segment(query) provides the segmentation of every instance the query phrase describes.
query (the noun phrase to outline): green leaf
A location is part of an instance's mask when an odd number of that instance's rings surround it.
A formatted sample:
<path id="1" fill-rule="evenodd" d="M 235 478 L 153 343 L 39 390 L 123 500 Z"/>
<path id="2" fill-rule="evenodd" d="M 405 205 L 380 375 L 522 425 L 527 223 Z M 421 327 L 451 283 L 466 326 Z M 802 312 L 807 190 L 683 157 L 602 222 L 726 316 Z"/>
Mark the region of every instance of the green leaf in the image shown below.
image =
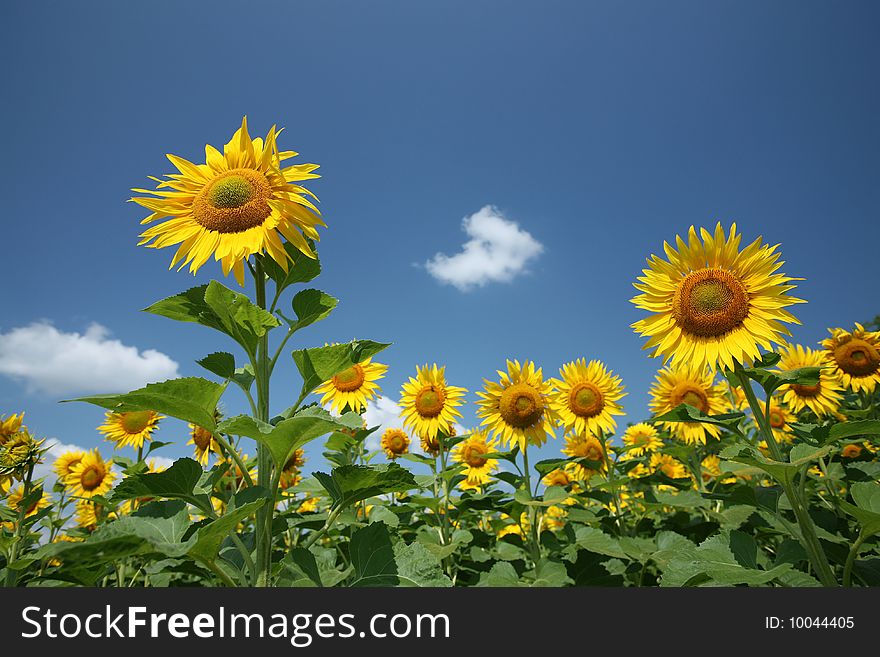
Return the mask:
<path id="1" fill-rule="evenodd" d="M 217 558 L 220 547 L 222 543 L 230 533 L 234 532 L 237 525 L 244 519 L 251 516 L 266 502 L 265 498 L 247 503 L 232 510 L 223 516 L 199 528 L 195 535 L 195 543 L 189 550 L 187 554 L 192 557 L 210 563 L 214 562 Z"/>
<path id="2" fill-rule="evenodd" d="M 292 355 L 303 381 L 302 394 L 304 396 L 310 393 L 323 382 L 327 381 L 337 374 L 365 360 L 386 348 L 389 344 L 375 342 L 367 340 L 356 341 L 349 343 L 294 351 Z"/>
<path id="3" fill-rule="evenodd" d="M 394 555 L 399 583 L 401 586 L 422 587 L 452 587 L 452 582 L 443 572 L 440 560 L 422 544 L 417 542 L 407 545 L 401 541 L 394 546 Z"/>
<path id="4" fill-rule="evenodd" d="M 667 506 L 682 508 L 707 508 L 711 504 L 701 496 L 697 491 L 691 490 L 682 490 L 676 493 L 658 490 L 654 494 L 658 503 Z"/>
<path id="5" fill-rule="evenodd" d="M 258 340 L 268 331 L 280 325 L 280 321 L 267 311 L 253 304 L 246 295 L 233 291 L 216 281 L 211 281 L 206 289 L 204 300 L 213 312 L 224 332 L 234 339 L 250 353 L 255 353 Z"/>
<path id="6" fill-rule="evenodd" d="M 521 504 L 528 506 L 532 506 L 545 507 L 560 504 L 568 497 L 568 493 L 561 486 L 549 486 L 544 492 L 540 499 L 532 498 L 529 492 L 524 489 L 518 489 L 514 494 L 514 499 Z"/>
<path id="7" fill-rule="evenodd" d="M 284 246 L 289 258 L 287 271 L 285 272 L 273 258 L 263 258 L 264 271 L 277 284 L 279 293 L 293 284 L 309 282 L 319 275 L 321 271 L 321 265 L 317 258 L 310 258 L 301 252 L 291 243 L 285 241 Z"/>
<path id="8" fill-rule="evenodd" d="M 709 415 L 694 407 L 683 403 L 673 409 L 663 414 L 653 417 L 654 421 L 673 422 L 699 422 L 719 426 L 735 433 L 740 433 L 739 424 L 744 417 L 743 413 L 739 412 L 715 415 Z"/>
<path id="9" fill-rule="evenodd" d="M 577 545 L 592 552 L 613 557 L 624 558 L 628 557 L 627 553 L 621 548 L 618 541 L 597 528 L 582 526 L 576 530 L 575 537 Z"/>
<path id="10" fill-rule="evenodd" d="M 159 301 L 148 307 L 144 311 L 178 321 L 197 323 L 223 332 L 222 327 L 217 317 L 205 301 L 205 294 L 208 284 L 191 288 L 183 292 Z"/>
<path id="11" fill-rule="evenodd" d="M 235 373 L 235 360 L 232 354 L 225 352 L 215 352 L 197 361 L 196 362 L 205 369 L 224 379 L 231 379 Z"/>
<path id="12" fill-rule="evenodd" d="M 151 384 L 131 392 L 113 395 L 98 395 L 78 398 L 64 401 L 77 401 L 90 403 L 115 412 L 120 412 L 150 410 L 195 424 L 212 432 L 216 427 L 214 412 L 227 384 L 218 384 L 199 377 L 187 377 Z"/>
<path id="13" fill-rule="evenodd" d="M 320 574 L 320 570 L 313 553 L 306 549 L 301 547 L 295 547 L 281 561 L 282 565 L 287 569 L 293 578 L 290 586 L 311 586 L 322 587 L 323 585 Z"/>
<path id="14" fill-rule="evenodd" d="M 538 564 L 535 570 L 535 578 L 532 584 L 533 587 L 549 587 L 556 588 L 574 584 L 574 581 L 568 576 L 566 568 L 563 564 L 558 562 L 542 559 Z"/>
<path id="15" fill-rule="evenodd" d="M 383 523 L 374 523 L 360 529 L 352 535 L 349 550 L 350 562 L 354 569 L 354 578 L 351 587 L 364 586 L 393 586 L 398 583 L 397 566 L 387 526 Z"/>
<path id="16" fill-rule="evenodd" d="M 446 545 L 441 545 L 436 531 L 432 530 L 428 533 L 418 533 L 417 540 L 421 543 L 438 559 L 442 560 L 472 542 L 474 537 L 472 533 L 466 530 L 457 529 L 453 533 L 450 543 Z"/>
<path id="17" fill-rule="evenodd" d="M 276 466 L 282 469 L 294 451 L 310 441 L 345 426 L 334 420 L 311 416 L 297 416 L 281 421 L 274 426 L 245 415 L 240 415 L 225 420 L 220 423 L 218 430 L 223 433 L 251 438 L 265 445 L 268 449 Z"/>
<path id="18" fill-rule="evenodd" d="M 331 496 L 334 508 L 348 506 L 371 497 L 387 493 L 407 491 L 418 487 L 411 473 L 394 462 L 376 466 L 348 465 L 333 468 L 331 475 L 317 471 L 313 475 Z"/>
<path id="19" fill-rule="evenodd" d="M 292 307 L 297 317 L 296 322 L 289 322 L 291 330 L 295 331 L 315 323 L 327 317 L 338 304 L 338 299 L 316 289 L 306 289 L 297 293 L 292 300 Z"/>
<path id="20" fill-rule="evenodd" d="M 489 571 L 481 574 L 477 587 L 516 587 L 521 585 L 516 571 L 510 563 L 506 562 L 496 562 Z"/>
<path id="21" fill-rule="evenodd" d="M 176 461 L 167 470 L 156 473 L 145 472 L 127 477 L 120 482 L 113 491 L 110 501 L 115 504 L 124 500 L 143 498 L 154 498 L 179 499 L 204 509 L 212 509 L 208 492 L 197 488 L 203 473 L 202 465 L 189 458 L 183 458 Z"/>
<path id="22" fill-rule="evenodd" d="M 748 377 L 759 383 L 767 396 L 771 396 L 776 389 L 785 384 L 812 386 L 819 383 L 820 367 L 807 367 L 790 370 L 783 370 L 769 371 L 765 369 L 752 367 L 744 370 Z"/>

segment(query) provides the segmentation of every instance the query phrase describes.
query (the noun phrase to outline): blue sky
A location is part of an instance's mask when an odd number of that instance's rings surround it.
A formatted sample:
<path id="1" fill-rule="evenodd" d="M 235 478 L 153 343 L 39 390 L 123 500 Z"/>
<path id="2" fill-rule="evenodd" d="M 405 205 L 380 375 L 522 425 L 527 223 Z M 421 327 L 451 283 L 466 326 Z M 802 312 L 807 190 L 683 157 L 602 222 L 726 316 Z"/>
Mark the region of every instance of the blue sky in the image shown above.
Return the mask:
<path id="1" fill-rule="evenodd" d="M 328 225 L 319 248 L 325 272 L 313 284 L 342 300 L 331 318 L 299 335 L 297 348 L 360 337 L 395 343 L 379 358 L 391 366 L 382 388 L 393 400 L 418 363 L 445 362 L 450 382 L 474 391 L 510 358 L 534 359 L 549 376 L 574 357 L 600 358 L 625 380 L 629 421 L 647 416 L 647 390 L 660 363 L 647 357 L 629 325 L 643 315 L 628 302 L 646 257 L 689 226 L 735 221 L 747 241 L 759 235 L 781 245 L 787 274 L 802 277 L 795 340 L 814 345 L 831 325 L 847 326 L 880 313 L 876 288 L 880 163 L 878 6 L 869 2 L 282 2 L 153 2 L 148 3 L 82 2 L 71 4 L 5 3 L 0 11 L 0 51 L 7 65 L 0 109 L 5 129 L 1 181 L 5 266 L 0 342 L 16 330 L 50 322 L 60 339 L 99 323 L 89 334 L 107 357 L 163 364 L 143 350 L 154 350 L 177 363 L 179 375 L 202 375 L 194 360 L 229 345 L 211 331 L 138 312 L 160 298 L 221 276 L 212 263 L 195 276 L 166 269 L 173 253 L 136 247 L 141 210 L 126 201 L 129 188 L 148 185 L 147 176 L 170 172 L 165 152 L 199 160 L 207 142 L 221 147 L 246 113 L 254 135 L 284 125 L 281 144 L 322 165 L 313 185 Z M 423 264 L 439 253 L 454 255 L 468 239 L 461 222 L 489 204 L 543 247 L 513 279 L 463 291 L 432 277 Z M 56 401 L 75 395 L 77 367 L 49 374 L 11 374 L 0 375 L 0 414 L 26 410 L 31 430 L 73 445 L 97 446 L 101 409 Z M 288 358 L 273 383 L 273 410 L 281 410 L 297 396 L 296 371 Z M 167 456 L 189 454 L 182 426 L 168 422 L 155 437 L 178 442 Z M 233 394 L 225 404 L 229 413 L 244 410 Z M 471 402 L 463 424 L 476 421 Z"/>

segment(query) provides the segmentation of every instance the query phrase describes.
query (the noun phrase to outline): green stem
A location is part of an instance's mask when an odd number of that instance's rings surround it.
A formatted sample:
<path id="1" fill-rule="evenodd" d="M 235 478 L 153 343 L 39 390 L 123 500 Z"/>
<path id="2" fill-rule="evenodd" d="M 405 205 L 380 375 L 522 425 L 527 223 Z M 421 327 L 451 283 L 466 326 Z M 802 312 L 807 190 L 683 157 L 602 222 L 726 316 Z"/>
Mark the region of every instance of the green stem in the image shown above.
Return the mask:
<path id="1" fill-rule="evenodd" d="M 256 552 L 257 586 L 268 586 L 271 572 L 271 531 L 274 513 L 274 504 L 264 505 L 257 511 L 255 528 Z M 268 336 L 265 332 L 259 339 L 256 352 L 255 377 L 257 392 L 257 420 L 268 423 L 269 419 L 269 380 L 268 357 Z M 272 471 L 271 455 L 264 444 L 257 443 L 258 486 L 271 491 Z M 256 255 L 253 269 L 257 306 L 266 310 L 266 278 L 261 257 Z"/>
<path id="2" fill-rule="evenodd" d="M 214 438 L 218 444 L 233 460 L 240 470 L 249 487 L 253 487 L 254 483 L 243 460 L 241 458 L 237 451 L 218 433 L 214 433 Z"/>
<path id="3" fill-rule="evenodd" d="M 870 534 L 861 533 L 851 548 L 848 554 L 845 564 L 843 576 L 843 587 L 851 587 L 852 571 L 855 559 L 861 546 L 870 536 Z"/>
<path id="4" fill-rule="evenodd" d="M 6 582 L 5 587 L 12 587 L 16 585 L 18 576 L 18 572 L 9 566 L 15 562 L 17 558 L 20 546 L 24 540 L 23 533 L 24 520 L 27 514 L 27 507 L 23 502 L 27 498 L 31 491 L 31 483 L 35 463 L 31 463 L 28 468 L 26 474 L 23 484 L 23 492 L 21 500 L 19 502 L 18 516 L 12 544 L 7 563 Z"/>
<path id="5" fill-rule="evenodd" d="M 800 499 L 797 489 L 788 480 L 781 480 L 780 483 L 794 513 L 800 530 L 802 544 L 809 557 L 813 567 L 823 586 L 832 587 L 838 586 L 837 580 L 825 554 L 817 535 L 814 523 L 805 507 L 805 502 Z M 764 411 L 760 406 L 749 379 L 739 363 L 736 363 L 735 373 L 745 394 L 757 424 L 766 441 L 775 460 L 783 462 L 783 457 L 780 447 L 776 441 Z"/>
<path id="6" fill-rule="evenodd" d="M 529 534 L 527 542 L 535 567 L 537 566 L 541 559 L 540 545 L 536 520 L 536 509 L 534 505 L 528 505 Z M 526 442 L 523 446 L 522 452 L 523 456 L 524 487 L 527 493 L 531 496 L 531 486 L 530 467 L 528 457 L 528 443 Z"/>
<path id="7" fill-rule="evenodd" d="M 327 533 L 338 516 L 343 511 L 342 507 L 338 507 L 331 511 L 323 527 L 319 530 L 313 532 L 303 544 L 303 548 L 308 549 L 322 536 Z"/>

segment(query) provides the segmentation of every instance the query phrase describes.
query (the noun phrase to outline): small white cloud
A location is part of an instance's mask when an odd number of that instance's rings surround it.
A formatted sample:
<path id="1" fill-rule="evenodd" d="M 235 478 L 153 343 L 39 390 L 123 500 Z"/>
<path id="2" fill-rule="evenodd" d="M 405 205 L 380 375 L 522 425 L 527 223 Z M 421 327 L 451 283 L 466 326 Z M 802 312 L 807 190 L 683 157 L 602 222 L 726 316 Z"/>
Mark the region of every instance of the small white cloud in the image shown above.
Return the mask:
<path id="1" fill-rule="evenodd" d="M 124 392 L 141 387 L 148 383 L 178 377 L 178 364 L 164 353 L 151 349 L 141 351 L 109 337 L 110 331 L 100 324 L 92 323 L 83 334 L 75 332 L 67 333 L 60 331 L 48 322 L 41 321 L 0 334 L 0 373 L 24 382 L 29 392 L 43 392 L 51 395 Z"/>
<path id="2" fill-rule="evenodd" d="M 369 436 L 365 444 L 368 450 L 379 450 L 382 433 L 389 428 L 403 428 L 402 419 L 400 415 L 402 410 L 399 405 L 390 399 L 383 396 L 379 396 L 367 403 L 364 418 L 367 426 L 371 428 L 378 425 L 378 429 Z"/>
<path id="3" fill-rule="evenodd" d="M 451 256 L 439 252 L 425 263 L 426 270 L 438 281 L 451 284 L 461 291 L 467 291 L 475 287 L 481 287 L 493 282 L 508 282 L 525 271 L 528 264 L 543 252 L 543 245 L 513 221 L 506 219 L 496 207 L 488 205 L 462 220 L 462 228 L 470 238 L 462 247 L 462 251 Z"/>

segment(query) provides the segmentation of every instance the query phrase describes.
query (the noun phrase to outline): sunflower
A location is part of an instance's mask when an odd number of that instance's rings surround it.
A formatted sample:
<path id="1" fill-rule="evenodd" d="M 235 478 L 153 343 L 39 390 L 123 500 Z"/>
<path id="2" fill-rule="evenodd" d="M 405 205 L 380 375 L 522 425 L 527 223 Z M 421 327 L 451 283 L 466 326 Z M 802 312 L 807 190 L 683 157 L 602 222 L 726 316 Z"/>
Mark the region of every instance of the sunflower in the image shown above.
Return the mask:
<path id="1" fill-rule="evenodd" d="M 569 474 L 563 468 L 556 468 L 543 477 L 542 481 L 546 487 L 557 486 L 564 487 L 569 485 L 572 480 Z"/>
<path id="2" fill-rule="evenodd" d="M 565 518 L 567 514 L 567 510 L 565 508 L 554 505 L 549 507 L 548 507 L 542 518 L 543 527 L 554 531 L 562 528 L 565 524 Z"/>
<path id="3" fill-rule="evenodd" d="M 21 479 L 28 469 L 40 463 L 46 450 L 41 448 L 46 439 L 36 441 L 26 428 L 22 427 L 19 431 L 8 438 L 0 446 L 0 478 L 11 476 Z"/>
<path id="4" fill-rule="evenodd" d="M 297 513 L 315 513 L 318 509 L 319 497 L 309 497 L 304 499 L 297 508 Z"/>
<path id="5" fill-rule="evenodd" d="M 613 433 L 616 428 L 616 422 L 612 416 L 624 414 L 621 406 L 617 403 L 624 395 L 621 379 L 608 370 L 601 361 L 592 360 L 588 363 L 583 358 L 563 365 L 560 370 L 561 379 L 551 380 L 557 391 L 552 398 L 551 407 L 558 414 L 565 429 L 580 434 L 604 432 Z"/>
<path id="6" fill-rule="evenodd" d="M 663 443 L 656 428 L 649 424 L 645 423 L 638 423 L 627 428 L 623 435 L 623 444 L 629 448 L 626 453 L 629 456 L 641 456 L 648 452 L 652 452 L 662 447 Z"/>
<path id="7" fill-rule="evenodd" d="M 658 453 L 653 453 L 650 459 L 649 466 L 655 472 L 660 471 L 668 477 L 672 479 L 681 479 L 689 477 L 689 472 L 681 462 L 669 455 Z"/>
<path id="8" fill-rule="evenodd" d="M 179 270 L 188 264 L 193 275 L 213 255 L 221 264 L 224 275 L 232 271 L 240 284 L 244 285 L 244 262 L 252 255 L 266 252 L 286 273 L 290 259 L 282 241 L 283 237 L 310 259 L 316 257 L 307 240 L 320 240 L 316 226 L 325 226 L 318 209 L 307 197 L 316 198 L 308 189 L 294 183 L 319 177 L 314 171 L 319 165 L 305 164 L 282 167 L 282 162 L 296 156 L 296 151 L 278 151 L 276 139 L 280 131 L 273 125 L 265 139 L 249 137 L 246 116 L 222 153 L 206 144 L 206 163 L 197 165 L 177 156 L 166 155 L 179 172 L 167 175 L 168 180 L 152 179 L 158 183 L 156 190 L 136 189 L 131 191 L 152 195 L 130 199 L 152 212 L 140 223 L 149 224 L 164 218 L 169 219 L 143 231 L 140 243 L 155 249 L 180 244 L 171 262 L 171 267 L 180 262 Z"/>
<path id="9" fill-rule="evenodd" d="M 498 370 L 500 381 L 496 383 L 484 379 L 485 392 L 476 393 L 481 398 L 477 415 L 484 418 L 482 424 L 486 425 L 512 448 L 516 444 L 524 450 L 527 443 L 542 445 L 548 436 L 554 436 L 553 428 L 560 418 L 551 405 L 554 390 L 552 380 L 544 381 L 541 368 L 535 368 L 534 362 L 526 361 L 521 365 L 518 361 L 507 360 L 507 373 Z"/>
<path id="10" fill-rule="evenodd" d="M 689 366 L 673 366 L 660 369 L 655 378 L 655 383 L 650 391 L 651 398 L 650 407 L 654 414 L 659 415 L 669 411 L 684 403 L 696 408 L 705 414 L 712 415 L 723 413 L 726 406 L 723 389 L 713 384 L 713 375 L 708 369 Z M 678 439 L 688 444 L 705 444 L 707 436 L 718 438 L 721 432 L 717 426 L 698 422 L 663 422 L 662 426 Z"/>
<path id="11" fill-rule="evenodd" d="M 420 444 L 423 451 L 430 456 L 435 458 L 439 455 L 441 448 L 439 439 L 436 435 L 432 438 L 426 435 L 420 436 Z"/>
<path id="12" fill-rule="evenodd" d="M 204 466 L 207 466 L 211 454 L 215 453 L 218 457 L 222 456 L 222 452 L 212 432 L 202 427 L 189 423 L 188 426 L 190 430 L 190 440 L 185 444 L 190 445 L 194 445 L 194 454 L 197 461 Z"/>
<path id="13" fill-rule="evenodd" d="M 82 459 L 85 454 L 83 451 L 66 451 L 54 461 L 53 469 L 54 471 L 62 482 L 71 474 L 71 468 Z"/>
<path id="14" fill-rule="evenodd" d="M 89 498 L 98 495 L 103 495 L 109 491 L 116 476 L 111 470 L 112 461 L 104 461 L 97 449 L 85 453 L 80 461 L 71 466 L 69 475 L 64 479 L 64 483 L 74 496 Z"/>
<path id="15" fill-rule="evenodd" d="M 814 385 L 790 384 L 782 385 L 779 389 L 784 401 L 795 414 L 800 413 L 804 408 L 808 408 L 819 417 L 836 414 L 842 402 L 841 392 L 844 386 L 831 369 L 832 364 L 824 352 L 797 345 L 786 344 L 779 351 L 781 358 L 778 364 L 779 370 L 788 371 L 806 367 L 820 367 L 819 382 Z"/>
<path id="16" fill-rule="evenodd" d="M 288 459 L 282 470 L 280 480 L 280 488 L 285 489 L 295 487 L 302 479 L 300 472 L 306 461 L 304 449 L 298 447 Z"/>
<path id="17" fill-rule="evenodd" d="M 408 452 L 410 440 L 406 433 L 402 430 L 398 428 L 389 428 L 383 434 L 381 440 L 381 446 L 387 457 L 392 460 Z"/>
<path id="18" fill-rule="evenodd" d="M 774 437 L 778 443 L 792 443 L 794 437 L 789 427 L 790 423 L 794 422 L 795 418 L 789 410 L 778 402 L 776 398 L 771 397 L 769 411 L 766 416 L 767 421 L 771 428 Z M 767 409 L 763 402 L 761 405 L 762 411 Z"/>
<path id="19" fill-rule="evenodd" d="M 22 425 L 24 414 L 23 412 L 19 414 L 13 414 L 5 418 L 0 415 L 0 445 L 4 444 L 11 438 L 27 428 Z"/>
<path id="20" fill-rule="evenodd" d="M 496 459 L 486 458 L 487 454 L 497 451 L 497 439 L 489 439 L 487 432 L 478 430 L 473 430 L 469 437 L 454 447 L 452 451 L 452 456 L 455 461 L 466 466 L 464 472 L 465 480 L 461 482 L 460 487 L 465 490 L 478 490 L 491 480 L 491 474 L 498 469 L 498 463 Z"/>
<path id="21" fill-rule="evenodd" d="M 640 335 L 649 337 L 643 349 L 652 349 L 652 356 L 663 356 L 664 362 L 687 363 L 695 367 L 709 366 L 713 370 L 720 365 L 733 370 L 735 362 L 746 363 L 760 355 L 760 347 L 770 350 L 773 343 L 782 343 L 782 335 L 791 335 L 783 323 L 801 323 L 784 307 L 803 301 L 785 294 L 796 286 L 788 284 L 795 279 L 777 272 L 781 264 L 775 246 L 763 245 L 760 237 L 740 251 L 740 239 L 734 222 L 727 237 L 719 221 L 713 234 L 701 228 L 702 243 L 692 225 L 689 231 L 687 244 L 681 237 L 676 237 L 677 250 L 665 242 L 664 248 L 668 261 L 655 255 L 648 259 L 648 268 L 633 286 L 642 293 L 630 300 L 638 307 L 653 313 L 650 317 L 635 322 L 632 326 Z"/>
<path id="22" fill-rule="evenodd" d="M 842 447 L 840 454 L 841 458 L 852 459 L 858 458 L 863 455 L 863 450 L 861 446 L 855 443 L 850 443 L 852 444 L 847 444 Z"/>
<path id="23" fill-rule="evenodd" d="M 31 502 L 25 513 L 25 517 L 30 517 L 37 513 L 40 509 L 47 508 L 51 502 L 51 497 L 45 490 L 41 489 L 41 495 L 35 500 Z M 20 484 L 10 492 L 6 500 L 9 508 L 18 511 L 21 502 L 24 496 L 24 485 Z"/>
<path id="24" fill-rule="evenodd" d="M 151 410 L 117 412 L 107 411 L 104 423 L 97 428 L 98 432 L 105 436 L 106 441 L 116 442 L 116 449 L 130 446 L 137 450 L 141 449 L 146 441 L 150 441 L 152 433 L 158 428 L 159 421 L 164 417 Z"/>
<path id="25" fill-rule="evenodd" d="M 78 526 L 91 531 L 97 528 L 99 522 L 98 513 L 98 505 L 86 499 L 81 499 L 76 501 L 75 510 L 75 518 Z"/>
<path id="26" fill-rule="evenodd" d="M 565 445 L 562 450 L 563 454 L 576 458 L 581 458 L 600 463 L 597 470 L 575 462 L 566 463 L 565 470 L 575 479 L 587 481 L 594 475 L 605 472 L 605 451 L 606 447 L 595 435 L 570 435 L 565 438 Z"/>
<path id="27" fill-rule="evenodd" d="M 829 329 L 832 337 L 822 341 L 831 364 L 836 366 L 835 371 L 844 386 L 856 392 L 864 391 L 869 395 L 873 393 L 880 379 L 880 332 L 866 331 L 861 324 L 856 323 L 853 331 L 849 332 L 841 328 Z"/>
<path id="28" fill-rule="evenodd" d="M 435 363 L 430 368 L 427 364 L 416 368 L 416 378 L 411 377 L 402 387 L 400 405 L 402 409 L 400 416 L 403 420 L 405 427 L 410 427 L 417 435 L 435 438 L 440 431 L 448 435 L 457 418 L 463 417 L 456 407 L 461 406 L 463 397 L 467 391 L 463 388 L 447 385 L 445 379 L 445 367 L 438 367 Z"/>
<path id="29" fill-rule="evenodd" d="M 329 403 L 332 410 L 341 413 L 347 408 L 359 413 L 366 405 L 369 400 L 373 399 L 381 389 L 375 382 L 384 376 L 389 367 L 380 363 L 372 363 L 370 357 L 365 360 L 339 373 L 316 388 L 314 393 L 324 395 L 319 402 L 323 405 Z"/>

